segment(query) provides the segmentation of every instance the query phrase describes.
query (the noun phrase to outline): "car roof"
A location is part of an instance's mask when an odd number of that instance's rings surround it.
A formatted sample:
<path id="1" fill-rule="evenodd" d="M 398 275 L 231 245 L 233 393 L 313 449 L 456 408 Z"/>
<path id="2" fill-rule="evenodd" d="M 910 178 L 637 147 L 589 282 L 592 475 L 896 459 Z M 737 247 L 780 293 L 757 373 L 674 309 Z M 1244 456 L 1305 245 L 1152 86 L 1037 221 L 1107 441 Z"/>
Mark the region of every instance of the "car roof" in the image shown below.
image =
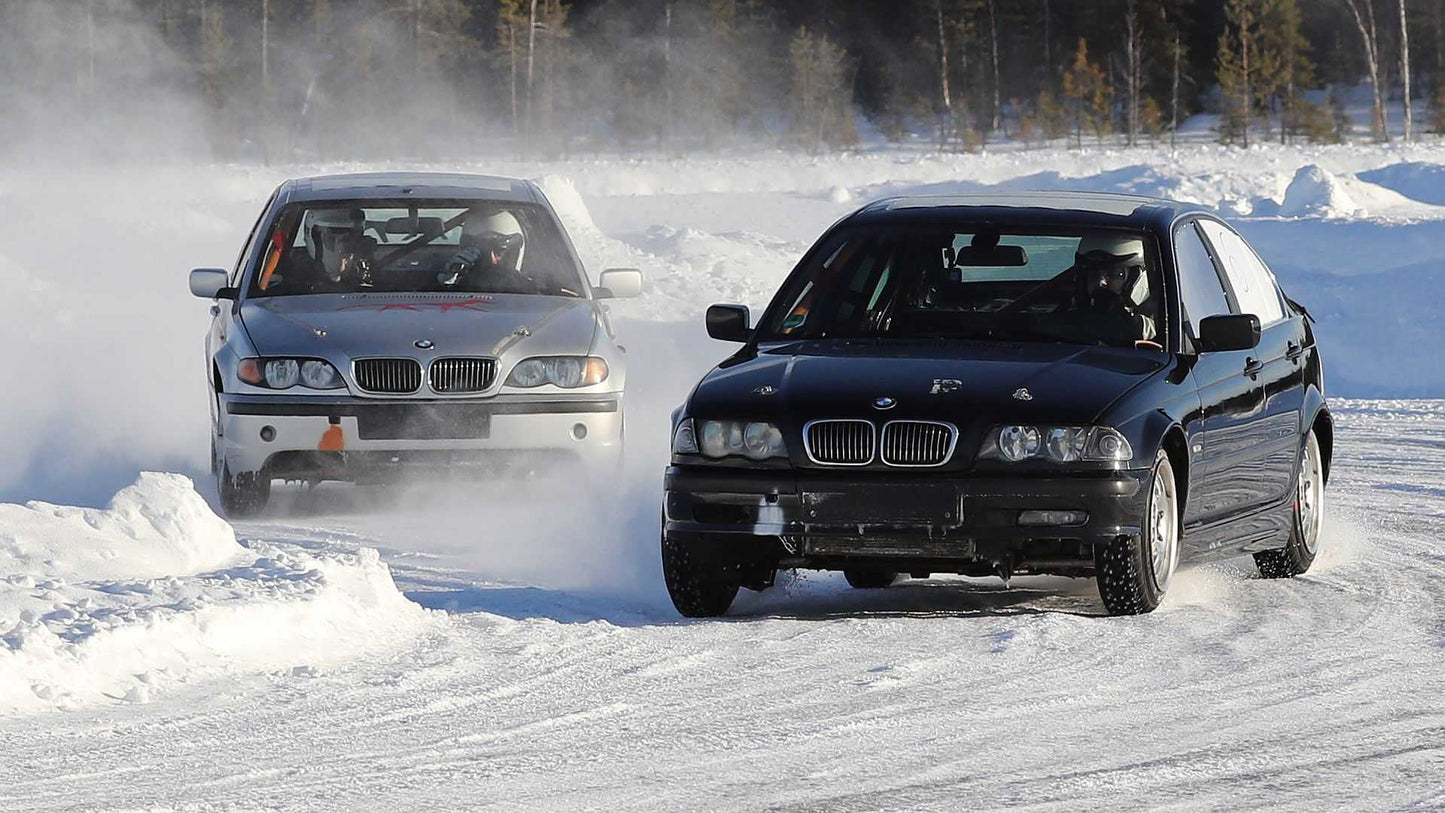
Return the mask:
<path id="1" fill-rule="evenodd" d="M 402 197 L 422 199 L 443 198 L 531 202 L 540 202 L 531 182 L 514 178 L 476 174 L 429 172 L 370 172 L 365 173 L 323 175 L 294 179 L 286 183 L 286 202 L 298 202 L 338 200 L 394 199 Z"/>
<path id="2" fill-rule="evenodd" d="M 1011 192 L 905 196 L 888 198 L 872 202 L 858 211 L 855 216 L 861 220 L 882 222 L 933 219 L 940 216 L 963 216 L 981 219 L 998 219 L 1027 222 L 1080 222 L 1089 224 L 1141 228 L 1168 224 L 1182 214 L 1195 211 L 1209 213 L 1208 209 L 1197 205 L 1148 196 L 1084 191 L 1049 191 L 1045 192 Z"/>

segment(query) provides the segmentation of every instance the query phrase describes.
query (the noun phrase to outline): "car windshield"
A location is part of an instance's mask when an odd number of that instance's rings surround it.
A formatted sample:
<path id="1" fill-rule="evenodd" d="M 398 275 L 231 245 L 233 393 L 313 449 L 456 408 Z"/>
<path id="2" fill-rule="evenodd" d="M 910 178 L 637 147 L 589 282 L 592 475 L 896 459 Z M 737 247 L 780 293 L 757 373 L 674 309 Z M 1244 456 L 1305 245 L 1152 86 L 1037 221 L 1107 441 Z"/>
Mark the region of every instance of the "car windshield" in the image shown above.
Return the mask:
<path id="1" fill-rule="evenodd" d="M 332 201 L 287 205 L 269 227 L 258 267 L 249 284 L 249 297 L 328 293 L 402 292 L 515 293 L 582 297 L 581 275 L 552 219 L 538 206 L 507 202 L 408 200 L 404 201 Z"/>
<path id="2" fill-rule="evenodd" d="M 1162 289 L 1153 241 L 1139 232 L 1096 229 L 1001 227 L 990 224 L 962 224 L 954 227 L 916 226 L 857 227 L 840 229 L 789 278 L 759 329 L 759 340 L 814 338 L 956 338 L 1160 348 Z"/>

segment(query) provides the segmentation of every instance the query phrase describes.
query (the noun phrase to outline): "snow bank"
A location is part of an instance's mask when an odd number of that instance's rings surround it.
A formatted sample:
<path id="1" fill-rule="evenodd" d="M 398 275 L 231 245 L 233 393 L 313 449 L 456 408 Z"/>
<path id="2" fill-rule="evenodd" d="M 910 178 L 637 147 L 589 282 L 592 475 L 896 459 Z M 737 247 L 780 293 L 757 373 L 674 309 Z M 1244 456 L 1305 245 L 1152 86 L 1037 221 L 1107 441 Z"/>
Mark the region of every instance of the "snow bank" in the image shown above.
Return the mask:
<path id="1" fill-rule="evenodd" d="M 1357 173 L 1359 179 L 1391 190 L 1405 197 L 1427 204 L 1445 206 L 1445 166 L 1436 163 L 1402 162 L 1376 169 Z"/>
<path id="2" fill-rule="evenodd" d="M 0 572 L 8 577 L 23 576 L 38 578 L 60 575 L 70 579 L 140 579 L 190 573 L 231 563 L 245 555 L 228 523 L 215 515 L 184 476 L 146 472 L 132 485 L 118 492 L 105 510 L 31 502 L 24 505 L 0 504 Z"/>
<path id="3" fill-rule="evenodd" d="M 430 614 L 403 598 L 375 550 L 335 548 L 313 549 L 266 543 L 239 544 L 230 526 L 210 511 L 185 477 L 145 472 L 101 510 L 33 503 L 0 507 L 0 710 L 66 707 L 106 701 L 143 701 L 165 686 L 228 673 L 323 667 L 360 654 L 397 646 L 429 623 Z"/>
<path id="4" fill-rule="evenodd" d="M 1298 169 L 1286 190 L 1278 213 L 1285 217 L 1350 217 L 1359 212 L 1361 207 L 1354 201 L 1336 176 L 1316 164 L 1308 164 Z"/>

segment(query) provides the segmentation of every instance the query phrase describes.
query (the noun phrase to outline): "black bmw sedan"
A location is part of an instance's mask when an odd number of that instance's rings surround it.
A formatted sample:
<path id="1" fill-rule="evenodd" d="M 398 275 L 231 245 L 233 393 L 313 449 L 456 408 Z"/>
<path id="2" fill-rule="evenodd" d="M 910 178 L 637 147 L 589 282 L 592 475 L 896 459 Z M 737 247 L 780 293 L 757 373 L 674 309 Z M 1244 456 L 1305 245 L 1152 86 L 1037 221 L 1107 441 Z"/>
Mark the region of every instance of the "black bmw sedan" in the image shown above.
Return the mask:
<path id="1" fill-rule="evenodd" d="M 1151 198 L 1083 193 L 894 198 L 869 204 L 836 224 L 807 252 L 754 326 L 747 307 L 716 304 L 707 313 L 708 334 L 743 346 L 706 375 L 674 415 L 662 530 L 662 559 L 669 594 L 683 616 L 724 614 L 740 589 L 766 590 L 780 567 L 841 570 L 854 588 L 885 588 L 904 576 L 1054 574 L 1096 578 L 1105 609 L 1112 614 L 1145 613 L 1158 607 L 1178 566 L 1251 553 L 1264 577 L 1288 577 L 1308 570 L 1316 556 L 1334 433 L 1310 317 L 1280 289 L 1264 261 L 1216 214 L 1200 207 Z"/>

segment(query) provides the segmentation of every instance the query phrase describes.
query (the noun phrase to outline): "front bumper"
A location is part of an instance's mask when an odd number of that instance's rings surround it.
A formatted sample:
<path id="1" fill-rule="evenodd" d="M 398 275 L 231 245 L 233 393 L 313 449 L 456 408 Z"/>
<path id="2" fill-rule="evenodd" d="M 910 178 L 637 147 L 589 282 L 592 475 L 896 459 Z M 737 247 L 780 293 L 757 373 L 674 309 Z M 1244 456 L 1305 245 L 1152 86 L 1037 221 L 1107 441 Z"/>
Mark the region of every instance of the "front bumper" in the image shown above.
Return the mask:
<path id="1" fill-rule="evenodd" d="M 221 397 L 219 450 L 231 472 L 263 471 L 281 479 L 371 479 L 420 468 L 490 472 L 520 463 L 579 463 L 604 470 L 620 459 L 623 435 L 622 393 L 570 397 L 496 396 L 486 399 L 377 399 L 231 395 Z"/>
<path id="2" fill-rule="evenodd" d="M 990 476 L 786 470 L 750 470 L 673 466 L 666 472 L 664 533 L 673 541 L 697 543 L 724 550 L 733 545 L 753 555 L 772 549 L 780 560 L 820 566 L 863 559 L 889 560 L 906 570 L 915 563 L 943 570 L 958 562 L 983 562 L 988 573 L 998 569 L 1081 574 L 1092 568 L 1093 546 L 1124 536 L 1138 536 L 1147 496 L 1148 469 L 1045 476 Z M 1072 525 L 1021 526 L 1020 513 L 1040 510 L 1085 512 L 1087 519 Z"/>

